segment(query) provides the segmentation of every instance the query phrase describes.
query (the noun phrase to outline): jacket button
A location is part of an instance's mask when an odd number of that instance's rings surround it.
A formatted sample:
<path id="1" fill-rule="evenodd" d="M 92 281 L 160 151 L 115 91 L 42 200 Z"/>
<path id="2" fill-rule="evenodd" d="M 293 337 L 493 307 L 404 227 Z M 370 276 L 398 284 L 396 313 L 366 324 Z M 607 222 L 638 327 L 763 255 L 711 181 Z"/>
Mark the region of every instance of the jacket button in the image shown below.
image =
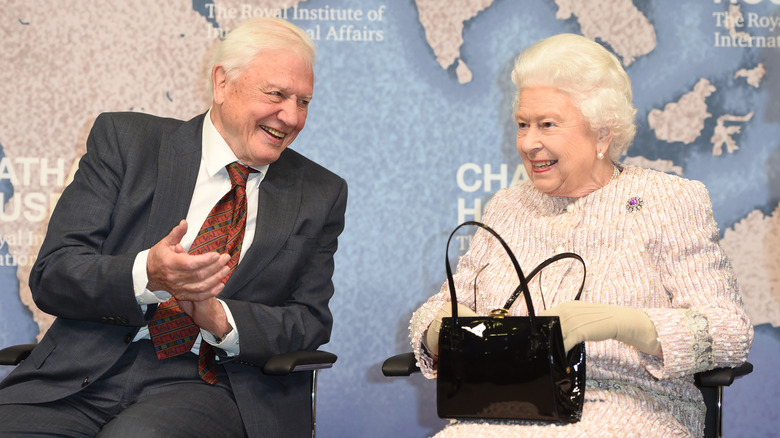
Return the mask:
<path id="1" fill-rule="evenodd" d="M 124 338 L 124 342 L 125 344 L 129 344 L 133 339 L 134 337 L 132 331 L 131 333 L 127 333 Z"/>
<path id="2" fill-rule="evenodd" d="M 87 376 L 82 383 L 81 386 L 82 388 L 87 386 L 89 383 L 89 379 Z"/>

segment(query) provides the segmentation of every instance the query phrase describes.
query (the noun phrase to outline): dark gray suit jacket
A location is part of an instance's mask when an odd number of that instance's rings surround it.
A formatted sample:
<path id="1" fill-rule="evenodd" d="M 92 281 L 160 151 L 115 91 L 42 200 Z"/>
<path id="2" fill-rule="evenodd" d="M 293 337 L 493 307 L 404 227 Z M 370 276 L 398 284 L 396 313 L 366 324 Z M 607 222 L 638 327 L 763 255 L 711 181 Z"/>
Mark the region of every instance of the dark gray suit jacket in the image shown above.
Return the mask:
<path id="1" fill-rule="evenodd" d="M 203 114 L 187 122 L 135 113 L 106 113 L 97 117 L 73 183 L 66 188 L 50 220 L 48 231 L 30 278 L 33 297 L 40 309 L 58 317 L 33 353 L 0 384 L 0 403 L 36 403 L 59 399 L 79 391 L 83 385 L 100 378 L 122 354 L 139 329 L 147 324 L 156 306 L 143 313 L 135 300 L 131 270 L 136 254 L 160 241 L 188 212 L 200 162 Z M 307 373 L 278 377 L 265 376 L 259 369 L 271 355 L 301 349 L 315 349 L 329 340 L 333 320 L 327 304 L 333 293 L 332 277 L 338 236 L 343 231 L 347 194 L 346 181 L 288 148 L 270 167 L 260 187 L 256 234 L 251 246 L 220 295 L 233 313 L 241 340 L 240 355 L 224 364 L 249 436 L 310 436 L 309 424 L 299 416 L 310 410 Z"/>

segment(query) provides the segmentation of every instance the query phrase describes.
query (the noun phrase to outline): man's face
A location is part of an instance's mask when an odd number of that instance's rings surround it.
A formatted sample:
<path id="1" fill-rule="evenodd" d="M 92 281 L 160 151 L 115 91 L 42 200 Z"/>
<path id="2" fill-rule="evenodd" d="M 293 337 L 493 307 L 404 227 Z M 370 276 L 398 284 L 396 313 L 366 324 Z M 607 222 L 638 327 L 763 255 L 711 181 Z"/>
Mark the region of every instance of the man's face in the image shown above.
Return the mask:
<path id="1" fill-rule="evenodd" d="M 305 124 L 309 104 L 313 91 L 313 71 L 311 66 L 299 56 L 284 50 L 269 50 L 261 53 L 240 76 L 229 79 L 220 64 L 215 65 L 212 74 L 214 85 L 214 106 L 212 110 L 212 121 L 239 160 L 245 165 L 260 166 L 276 161 L 284 149 L 292 143 Z"/>

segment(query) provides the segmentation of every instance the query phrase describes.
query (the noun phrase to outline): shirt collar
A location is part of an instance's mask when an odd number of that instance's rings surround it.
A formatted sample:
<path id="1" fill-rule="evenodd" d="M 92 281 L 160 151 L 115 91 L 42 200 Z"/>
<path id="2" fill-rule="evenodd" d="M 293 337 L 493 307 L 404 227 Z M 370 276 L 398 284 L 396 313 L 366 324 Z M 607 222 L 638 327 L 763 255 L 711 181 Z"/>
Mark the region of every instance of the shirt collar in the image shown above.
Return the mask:
<path id="1" fill-rule="evenodd" d="M 229 164 L 239 159 L 236 156 L 213 124 L 210 116 L 211 110 L 210 108 L 205 117 L 203 128 L 202 141 L 202 154 L 208 176 L 212 177 Z M 264 176 L 267 172 L 269 165 L 265 165 L 258 167 L 251 167 Z"/>

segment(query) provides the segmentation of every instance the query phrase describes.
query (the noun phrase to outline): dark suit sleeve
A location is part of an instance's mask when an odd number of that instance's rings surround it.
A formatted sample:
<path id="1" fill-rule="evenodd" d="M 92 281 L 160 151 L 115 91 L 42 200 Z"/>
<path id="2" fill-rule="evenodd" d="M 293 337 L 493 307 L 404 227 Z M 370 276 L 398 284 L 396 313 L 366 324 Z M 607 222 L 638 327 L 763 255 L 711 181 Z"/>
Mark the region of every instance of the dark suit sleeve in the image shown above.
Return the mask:
<path id="1" fill-rule="evenodd" d="M 73 181 L 64 191 L 49 221 L 48 230 L 30 277 L 30 286 L 35 303 L 41 310 L 59 317 L 76 320 L 141 326 L 146 324 L 134 295 L 131 271 L 134 258 L 140 248 L 135 241 L 126 237 L 132 235 L 144 218 L 133 214 L 117 219 L 117 207 L 123 197 L 134 196 L 143 204 L 149 190 L 138 187 L 134 192 L 129 187 L 134 184 L 125 177 L 134 169 L 129 167 L 120 145 L 120 140 L 127 137 L 131 123 L 120 125 L 109 115 L 104 114 L 98 117 L 88 138 L 86 154 L 82 157 Z M 149 152 L 139 149 L 133 153 L 143 154 Z M 140 180 L 148 175 L 137 175 Z"/>
<path id="2" fill-rule="evenodd" d="M 259 282 L 225 300 L 234 316 L 240 337 L 240 355 L 231 360 L 261 366 L 271 355 L 303 349 L 315 349 L 329 341 L 333 318 L 327 304 L 334 293 L 332 278 L 334 270 L 334 255 L 337 249 L 337 240 L 344 227 L 347 198 L 347 186 L 344 180 L 328 172 L 318 176 L 316 172 L 307 172 L 299 213 L 294 222 L 293 232 L 271 262 L 258 273 Z M 266 233 L 275 231 L 258 229 L 257 233 Z"/>

